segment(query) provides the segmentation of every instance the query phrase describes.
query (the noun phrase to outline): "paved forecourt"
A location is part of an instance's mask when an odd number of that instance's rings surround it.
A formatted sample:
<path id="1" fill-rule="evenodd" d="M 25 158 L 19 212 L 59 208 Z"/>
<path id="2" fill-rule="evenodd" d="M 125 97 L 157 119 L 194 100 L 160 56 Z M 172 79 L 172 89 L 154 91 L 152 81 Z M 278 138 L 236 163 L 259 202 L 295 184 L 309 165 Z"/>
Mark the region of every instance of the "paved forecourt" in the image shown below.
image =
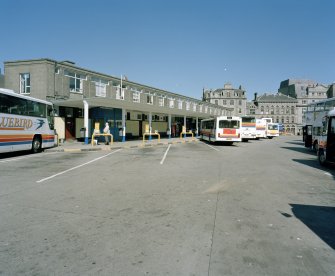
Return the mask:
<path id="1" fill-rule="evenodd" d="M 0 272 L 6 275 L 34 275 L 38 274 L 79 275 L 286 275 L 334 275 L 334 240 L 327 235 L 334 224 L 331 220 L 321 221 L 318 227 L 311 226 L 307 217 L 302 215 L 303 210 L 312 210 L 312 214 L 325 218 L 334 218 L 334 172 L 333 168 L 323 169 L 317 165 L 315 156 L 305 149 L 297 137 L 281 137 L 271 140 L 254 141 L 233 146 L 214 145 L 200 142 L 167 144 L 142 147 L 118 148 L 96 151 L 60 152 L 49 151 L 39 154 L 0 159 L 0 231 L 1 237 Z"/>

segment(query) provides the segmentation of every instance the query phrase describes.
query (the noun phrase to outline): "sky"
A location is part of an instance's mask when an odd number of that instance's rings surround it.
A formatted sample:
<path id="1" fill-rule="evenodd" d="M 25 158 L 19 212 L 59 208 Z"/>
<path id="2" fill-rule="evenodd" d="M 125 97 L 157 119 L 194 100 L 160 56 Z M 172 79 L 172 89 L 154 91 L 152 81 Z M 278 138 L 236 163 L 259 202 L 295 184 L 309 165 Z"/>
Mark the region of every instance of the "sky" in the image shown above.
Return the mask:
<path id="1" fill-rule="evenodd" d="M 0 0 L 1 24 L 0 63 L 1 73 L 5 72 L 3 62 L 8 61 L 48 58 L 60 61 L 69 60 L 75 62 L 77 66 L 98 72 L 118 77 L 125 75 L 131 81 L 191 97 L 201 100 L 203 88 L 210 89 L 223 88 L 225 83 L 231 83 L 235 89 L 241 86 L 247 93 L 248 100 L 252 99 L 255 92 L 259 94 L 277 92 L 281 81 L 288 79 L 309 79 L 327 85 L 335 83 L 335 25 L 334 21 L 335 1 L 331 0 L 56 0 Z"/>

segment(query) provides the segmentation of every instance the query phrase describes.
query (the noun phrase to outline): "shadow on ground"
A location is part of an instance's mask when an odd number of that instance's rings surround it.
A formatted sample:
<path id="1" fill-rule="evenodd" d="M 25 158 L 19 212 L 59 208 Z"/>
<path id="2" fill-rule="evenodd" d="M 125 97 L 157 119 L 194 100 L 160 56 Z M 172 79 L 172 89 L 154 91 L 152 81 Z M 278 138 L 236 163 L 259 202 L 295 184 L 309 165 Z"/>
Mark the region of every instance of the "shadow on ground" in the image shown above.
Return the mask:
<path id="1" fill-rule="evenodd" d="M 317 158 L 313 159 L 292 159 L 292 161 L 308 166 L 309 166 L 313 168 L 321 170 L 333 176 L 334 180 L 335 180 L 335 165 L 333 164 L 328 164 L 328 165 L 324 167 L 320 165 L 317 159 Z"/>
<path id="2" fill-rule="evenodd" d="M 302 222 L 331 247 L 335 250 L 335 207 L 319 206 L 308 205 L 294 204 L 289 204 L 292 208 L 292 212 L 295 216 L 297 218 Z"/>
<path id="3" fill-rule="evenodd" d="M 306 148 L 298 147 L 282 147 L 280 148 L 287 149 L 295 151 L 302 153 L 303 153 L 316 156 L 316 153 L 310 149 Z"/>

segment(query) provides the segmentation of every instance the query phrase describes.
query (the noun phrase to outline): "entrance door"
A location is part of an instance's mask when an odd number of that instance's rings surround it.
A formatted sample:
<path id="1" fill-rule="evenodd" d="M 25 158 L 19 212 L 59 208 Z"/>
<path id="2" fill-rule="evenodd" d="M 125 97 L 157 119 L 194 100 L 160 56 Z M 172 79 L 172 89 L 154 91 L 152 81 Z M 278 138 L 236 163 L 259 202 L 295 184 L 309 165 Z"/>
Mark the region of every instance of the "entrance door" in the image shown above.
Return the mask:
<path id="1" fill-rule="evenodd" d="M 329 121 L 329 125 L 327 139 L 327 160 L 330 161 L 334 162 L 335 160 L 335 117 L 330 117 Z"/>
<path id="2" fill-rule="evenodd" d="M 65 122 L 65 139 L 68 140 L 75 139 L 75 127 L 74 118 L 70 117 L 66 117 Z"/>
<path id="3" fill-rule="evenodd" d="M 305 141 L 305 147 L 312 147 L 312 125 L 308 125 L 306 126 Z"/>

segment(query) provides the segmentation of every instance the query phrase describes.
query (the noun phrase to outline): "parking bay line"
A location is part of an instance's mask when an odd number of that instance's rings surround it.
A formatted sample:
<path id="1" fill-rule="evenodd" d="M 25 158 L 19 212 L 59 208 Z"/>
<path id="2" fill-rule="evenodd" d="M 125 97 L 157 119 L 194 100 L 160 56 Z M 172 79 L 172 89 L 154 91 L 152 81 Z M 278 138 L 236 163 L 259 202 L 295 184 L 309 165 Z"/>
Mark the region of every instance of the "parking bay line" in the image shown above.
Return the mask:
<path id="1" fill-rule="evenodd" d="M 170 143 L 160 163 L 162 165 L 164 162 L 168 152 L 171 146 L 171 145 Z"/>
<path id="2" fill-rule="evenodd" d="M 215 150 L 220 152 L 221 151 L 216 148 L 210 145 L 206 144 L 204 144 L 211 148 Z"/>
<path id="3" fill-rule="evenodd" d="M 66 170 L 53 175 L 46 178 L 41 179 L 37 181 L 36 182 L 36 183 L 40 183 L 53 178 L 66 173 L 68 172 L 79 168 L 94 162 L 106 157 L 115 153 L 122 150 L 123 149 L 120 149 L 116 150 L 103 156 L 99 157 L 87 162 L 77 166 L 71 168 Z"/>

